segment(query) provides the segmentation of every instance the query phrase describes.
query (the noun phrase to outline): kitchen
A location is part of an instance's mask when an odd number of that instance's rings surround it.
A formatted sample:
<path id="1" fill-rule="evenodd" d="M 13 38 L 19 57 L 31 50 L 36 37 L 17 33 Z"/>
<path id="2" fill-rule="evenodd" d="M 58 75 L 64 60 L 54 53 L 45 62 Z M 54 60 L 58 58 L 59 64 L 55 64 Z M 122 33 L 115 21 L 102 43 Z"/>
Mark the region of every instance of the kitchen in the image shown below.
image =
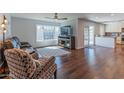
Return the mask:
<path id="1" fill-rule="evenodd" d="M 101 36 L 96 36 L 95 39 L 95 45 L 106 47 L 112 48 L 116 48 L 116 45 L 123 45 L 124 43 L 124 22 L 112 22 L 110 23 L 106 23 L 105 26 L 105 34 Z"/>

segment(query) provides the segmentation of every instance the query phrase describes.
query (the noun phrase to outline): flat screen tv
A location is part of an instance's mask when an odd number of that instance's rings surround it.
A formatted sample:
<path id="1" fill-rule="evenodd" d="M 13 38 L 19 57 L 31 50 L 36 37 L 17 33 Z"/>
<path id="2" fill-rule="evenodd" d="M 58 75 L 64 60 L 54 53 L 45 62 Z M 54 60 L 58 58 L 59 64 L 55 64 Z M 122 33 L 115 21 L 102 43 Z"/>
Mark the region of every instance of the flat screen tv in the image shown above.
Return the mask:
<path id="1" fill-rule="evenodd" d="M 72 35 L 72 27 L 70 26 L 65 26 L 61 27 L 61 35 L 64 36 L 68 36 Z"/>

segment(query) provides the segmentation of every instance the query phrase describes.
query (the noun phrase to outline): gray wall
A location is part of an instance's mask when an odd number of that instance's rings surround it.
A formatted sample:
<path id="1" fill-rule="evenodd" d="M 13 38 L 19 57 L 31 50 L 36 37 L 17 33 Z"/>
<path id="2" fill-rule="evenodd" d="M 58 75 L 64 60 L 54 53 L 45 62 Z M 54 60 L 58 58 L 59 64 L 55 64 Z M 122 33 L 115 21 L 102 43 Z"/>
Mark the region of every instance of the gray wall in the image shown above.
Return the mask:
<path id="1" fill-rule="evenodd" d="M 57 23 L 47 22 L 36 20 L 26 19 L 13 17 L 11 19 L 11 23 L 12 27 L 11 28 L 12 32 L 12 36 L 18 36 L 19 37 L 21 41 L 26 41 L 30 43 L 33 47 L 38 47 L 52 45 L 57 45 L 57 41 L 56 40 L 50 41 L 40 42 L 36 42 L 36 25 L 42 24 L 45 25 L 55 25 L 59 26 L 60 24 Z"/>

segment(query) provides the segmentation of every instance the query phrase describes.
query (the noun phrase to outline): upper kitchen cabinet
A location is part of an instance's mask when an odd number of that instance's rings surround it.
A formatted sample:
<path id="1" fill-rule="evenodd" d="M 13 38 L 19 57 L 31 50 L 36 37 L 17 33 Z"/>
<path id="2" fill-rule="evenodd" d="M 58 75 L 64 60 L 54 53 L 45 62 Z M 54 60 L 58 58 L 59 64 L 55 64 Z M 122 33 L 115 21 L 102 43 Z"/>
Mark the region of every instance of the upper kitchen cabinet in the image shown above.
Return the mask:
<path id="1" fill-rule="evenodd" d="M 122 24 L 119 22 L 114 22 L 112 23 L 107 23 L 105 26 L 105 32 L 121 32 Z"/>

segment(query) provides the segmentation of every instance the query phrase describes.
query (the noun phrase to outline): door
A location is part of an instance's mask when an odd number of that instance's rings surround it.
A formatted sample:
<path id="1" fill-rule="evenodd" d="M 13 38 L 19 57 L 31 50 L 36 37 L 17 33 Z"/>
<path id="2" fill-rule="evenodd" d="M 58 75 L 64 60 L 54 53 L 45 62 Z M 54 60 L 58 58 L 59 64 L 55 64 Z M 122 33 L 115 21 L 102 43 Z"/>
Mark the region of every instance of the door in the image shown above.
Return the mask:
<path id="1" fill-rule="evenodd" d="M 84 29 L 84 46 L 87 47 L 89 46 L 89 29 L 90 28 L 86 27 Z"/>
<path id="2" fill-rule="evenodd" d="M 94 38 L 95 40 L 94 35 L 94 26 L 90 26 L 89 29 L 89 46 L 93 46 L 94 44 Z"/>
<path id="3" fill-rule="evenodd" d="M 94 26 L 86 26 L 84 29 L 84 45 L 85 47 L 89 47 L 94 45 L 94 39 L 95 41 L 94 36 Z"/>

